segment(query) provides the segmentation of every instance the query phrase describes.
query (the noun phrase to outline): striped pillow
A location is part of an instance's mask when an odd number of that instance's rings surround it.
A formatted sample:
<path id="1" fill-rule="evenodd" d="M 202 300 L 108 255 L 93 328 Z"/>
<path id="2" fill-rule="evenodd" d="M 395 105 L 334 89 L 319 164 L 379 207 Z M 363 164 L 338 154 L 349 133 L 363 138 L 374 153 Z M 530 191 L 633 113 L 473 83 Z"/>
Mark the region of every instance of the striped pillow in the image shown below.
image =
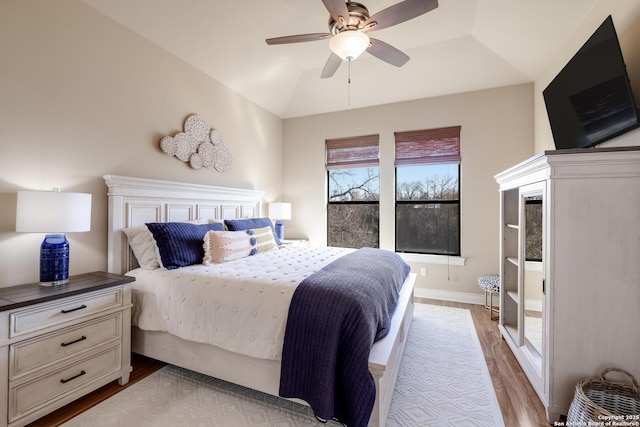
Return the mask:
<path id="1" fill-rule="evenodd" d="M 209 231 L 205 236 L 203 244 L 205 255 L 202 263 L 208 265 L 221 263 L 254 255 L 261 252 L 277 249 L 273 235 L 270 227 L 265 227 L 260 229 L 251 229 L 239 231 Z"/>
<path id="2" fill-rule="evenodd" d="M 257 252 L 260 253 L 272 250 L 278 248 L 274 237 L 273 230 L 268 226 L 265 227 L 247 230 L 247 232 L 252 232 L 255 237 L 257 241 Z"/>
<path id="3" fill-rule="evenodd" d="M 267 226 L 271 228 L 272 232 L 274 232 L 273 224 L 269 218 L 247 218 L 245 219 L 225 219 L 224 222 L 227 229 L 232 231 L 236 231 L 261 228 Z M 281 244 L 280 240 L 275 236 L 274 238 L 277 245 Z"/>

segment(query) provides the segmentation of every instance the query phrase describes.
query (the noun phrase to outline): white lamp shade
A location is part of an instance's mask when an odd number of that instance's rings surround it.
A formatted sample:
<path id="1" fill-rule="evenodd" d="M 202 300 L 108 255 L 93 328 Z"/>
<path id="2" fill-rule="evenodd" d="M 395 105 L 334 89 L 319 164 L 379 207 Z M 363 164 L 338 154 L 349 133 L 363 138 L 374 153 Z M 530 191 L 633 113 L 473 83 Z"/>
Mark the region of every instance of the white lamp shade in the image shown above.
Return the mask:
<path id="1" fill-rule="evenodd" d="M 90 230 L 91 216 L 91 194 L 81 193 L 68 193 L 53 191 L 21 191 L 17 192 L 16 232 L 34 232 L 53 233 L 82 232 Z"/>
<path id="2" fill-rule="evenodd" d="M 269 217 L 273 219 L 280 220 L 291 220 L 291 203 L 274 202 L 270 202 L 269 205 Z"/>
<path id="3" fill-rule="evenodd" d="M 333 36 L 329 42 L 330 49 L 343 60 L 354 60 L 364 52 L 368 47 L 370 43 L 369 37 L 363 32 L 355 30 L 345 30 Z"/>

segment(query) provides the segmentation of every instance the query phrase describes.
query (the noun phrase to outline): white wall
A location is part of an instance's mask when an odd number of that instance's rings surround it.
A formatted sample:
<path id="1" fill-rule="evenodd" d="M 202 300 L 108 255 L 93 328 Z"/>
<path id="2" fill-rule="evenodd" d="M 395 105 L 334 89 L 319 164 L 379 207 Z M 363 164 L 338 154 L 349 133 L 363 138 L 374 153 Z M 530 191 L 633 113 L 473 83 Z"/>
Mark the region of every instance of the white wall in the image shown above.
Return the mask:
<path id="1" fill-rule="evenodd" d="M 102 175 L 113 174 L 265 190 L 267 201 L 278 198 L 281 184 L 281 157 L 282 121 L 184 62 L 102 15 L 79 0 L 53 1 L 0 1 L 0 287 L 38 281 L 39 275 L 39 249 L 43 234 L 14 233 L 16 191 L 25 189 L 48 190 L 59 186 L 64 191 L 90 192 L 93 196 L 92 230 L 87 233 L 74 233 L 67 236 L 71 245 L 70 274 L 107 269 L 107 197 Z M 211 169 L 193 170 L 184 163 L 166 155 L 158 148 L 161 137 L 181 131 L 185 118 L 192 114 L 198 114 L 220 131 L 234 158 L 233 168 L 224 174 Z"/>
<path id="2" fill-rule="evenodd" d="M 461 94 L 285 120 L 283 152 L 283 201 L 292 202 L 292 220 L 285 223 L 286 237 L 308 237 L 312 245 L 326 245 L 326 180 L 324 139 L 371 134 L 380 134 L 380 246 L 385 249 L 394 250 L 394 141 L 393 132 L 461 125 L 461 252 L 467 263 L 463 266 L 451 266 L 439 264 L 412 263 L 414 272 L 420 272 L 420 267 L 427 266 L 427 276 L 418 278 L 417 286 L 426 292 L 430 290 L 480 294 L 476 281 L 479 275 L 498 272 L 499 197 L 494 175 L 533 155 L 533 86 L 529 84 Z"/>
<path id="3" fill-rule="evenodd" d="M 542 92 L 564 66 L 608 16 L 612 15 L 613 20 L 629 75 L 636 103 L 640 103 L 640 49 L 638 45 L 640 38 L 640 2 L 636 0 L 600 0 L 593 8 L 576 30 L 544 72 L 535 82 L 535 153 L 555 149 Z M 640 145 L 640 131 L 635 130 L 631 135 L 625 135 L 600 145 L 602 147 L 614 145 Z"/>

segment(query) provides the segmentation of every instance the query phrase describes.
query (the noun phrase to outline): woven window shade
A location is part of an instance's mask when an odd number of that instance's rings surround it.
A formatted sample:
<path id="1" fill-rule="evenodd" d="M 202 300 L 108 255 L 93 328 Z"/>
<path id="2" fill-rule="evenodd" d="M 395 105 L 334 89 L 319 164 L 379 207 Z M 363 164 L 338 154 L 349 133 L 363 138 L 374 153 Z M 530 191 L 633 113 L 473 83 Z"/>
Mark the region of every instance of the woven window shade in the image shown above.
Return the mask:
<path id="1" fill-rule="evenodd" d="M 329 139 L 325 141 L 326 147 L 326 165 L 327 169 L 332 169 L 362 167 L 374 167 L 379 165 L 379 135 L 368 135 L 363 136 L 335 139 Z"/>
<path id="2" fill-rule="evenodd" d="M 461 162 L 460 149 L 460 126 L 453 126 L 444 128 L 399 132 L 394 132 L 395 140 L 395 166 L 402 166 L 432 164 L 458 164 Z"/>

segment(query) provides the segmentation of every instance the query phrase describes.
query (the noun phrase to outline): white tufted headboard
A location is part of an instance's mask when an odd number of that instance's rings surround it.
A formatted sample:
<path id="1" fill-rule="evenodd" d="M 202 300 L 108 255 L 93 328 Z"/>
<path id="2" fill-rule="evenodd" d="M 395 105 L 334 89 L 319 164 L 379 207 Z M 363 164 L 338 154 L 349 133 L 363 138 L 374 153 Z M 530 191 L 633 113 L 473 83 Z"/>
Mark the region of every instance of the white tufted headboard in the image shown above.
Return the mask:
<path id="1" fill-rule="evenodd" d="M 122 274 L 136 267 L 137 263 L 129 246 L 123 228 L 139 226 L 147 222 L 187 221 L 197 219 L 236 219 L 262 216 L 262 199 L 265 192 L 261 191 L 157 180 L 111 175 L 104 175 L 104 179 L 108 189 L 108 272 Z"/>

